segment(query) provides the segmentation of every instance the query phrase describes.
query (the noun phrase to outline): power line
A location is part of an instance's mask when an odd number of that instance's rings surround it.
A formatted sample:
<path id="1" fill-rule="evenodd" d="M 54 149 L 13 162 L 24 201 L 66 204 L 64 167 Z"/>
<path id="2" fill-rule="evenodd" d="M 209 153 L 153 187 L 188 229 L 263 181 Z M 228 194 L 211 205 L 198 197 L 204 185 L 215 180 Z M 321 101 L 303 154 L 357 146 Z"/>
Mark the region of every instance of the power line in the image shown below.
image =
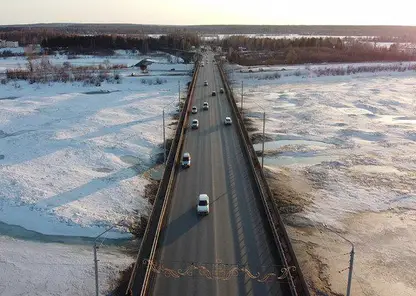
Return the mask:
<path id="1" fill-rule="evenodd" d="M 359 279 L 356 275 L 354 270 L 353 272 L 354 276 L 359 285 L 361 290 L 364 295 L 370 295 L 366 292 L 365 291 L 362 285 L 361 280 L 359 280 Z"/>
<path id="2" fill-rule="evenodd" d="M 331 259 L 344 256 L 349 255 L 349 253 L 345 253 L 343 254 L 327 257 L 325 258 L 327 259 Z M 334 251 L 330 249 L 330 247 L 324 244 L 319 246 L 323 246 L 329 253 L 333 253 Z M 315 224 L 312 223 L 312 226 L 322 235 L 323 235 L 323 231 L 317 228 Z M 338 244 L 338 243 L 334 238 L 329 235 L 329 236 L 333 243 Z M 345 278 L 342 278 L 343 282 L 346 284 Z M 341 271 L 338 271 L 338 273 L 342 273 L 340 272 L 347 270 L 345 269 Z M 329 232 L 331 232 L 330 230 Z"/>

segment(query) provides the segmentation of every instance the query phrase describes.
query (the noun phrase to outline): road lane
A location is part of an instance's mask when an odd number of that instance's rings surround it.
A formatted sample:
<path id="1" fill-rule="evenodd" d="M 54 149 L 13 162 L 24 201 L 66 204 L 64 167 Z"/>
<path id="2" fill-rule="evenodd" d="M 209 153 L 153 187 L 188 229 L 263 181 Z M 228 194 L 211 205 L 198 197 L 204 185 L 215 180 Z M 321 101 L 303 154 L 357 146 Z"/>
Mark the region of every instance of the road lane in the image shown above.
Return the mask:
<path id="1" fill-rule="evenodd" d="M 248 162 L 245 158 L 235 125 L 224 126 L 223 122 L 226 116 L 231 116 L 231 109 L 224 94 L 218 92 L 223 87 L 218 70 L 212 62 L 213 58 L 212 53 L 208 58 L 209 63 L 202 67 L 196 83 L 194 105 L 198 107 L 198 114 L 191 114 L 190 121 L 195 118 L 199 119 L 200 127 L 196 130 L 188 129 L 183 152 L 189 152 L 192 158 L 191 167 L 180 171 L 177 178 L 173 195 L 167 224 L 161 233 L 162 237 L 157 260 L 166 268 L 176 271 L 187 267 L 192 263 L 212 271 L 214 266 L 221 266 L 228 270 L 234 267 L 246 268 L 253 274 L 258 272 L 262 275 L 272 272 L 280 273 L 279 259 L 273 256 L 273 241 L 266 232 L 267 222 L 263 222 L 261 205 L 255 183 L 249 171 Z M 207 278 L 210 274 L 201 275 L 194 271 L 193 275 L 175 278 L 160 274 L 155 277 L 152 295 L 288 295 L 288 284 L 279 282 L 264 283 L 251 279 L 243 273 L 225 280 L 215 280 Z M 201 193 L 207 193 L 210 198 L 210 215 L 199 218 L 196 213 L 197 196 Z M 208 101 L 210 108 L 206 111 L 202 110 L 203 101 Z M 213 90 L 217 91 L 217 96 L 210 96 Z M 208 81 L 209 86 L 203 86 L 205 80 Z M 223 265 L 216 265 L 220 261 Z"/>

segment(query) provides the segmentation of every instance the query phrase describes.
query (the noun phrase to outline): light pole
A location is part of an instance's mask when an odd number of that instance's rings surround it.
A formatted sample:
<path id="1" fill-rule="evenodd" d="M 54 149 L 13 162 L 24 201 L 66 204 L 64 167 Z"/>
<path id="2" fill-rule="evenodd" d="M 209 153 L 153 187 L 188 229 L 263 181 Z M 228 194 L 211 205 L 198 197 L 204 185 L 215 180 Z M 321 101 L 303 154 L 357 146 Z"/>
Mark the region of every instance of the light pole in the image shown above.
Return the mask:
<path id="1" fill-rule="evenodd" d="M 103 235 L 117 226 L 120 226 L 123 222 L 124 224 L 125 220 L 122 220 L 104 231 L 102 233 L 95 237 L 93 250 L 94 256 L 94 260 L 95 278 L 96 296 L 99 296 L 99 292 L 98 273 L 98 262 L 99 260 L 97 258 L 97 249 L 99 248 L 97 245 L 97 240 Z"/>
<path id="2" fill-rule="evenodd" d="M 353 268 L 354 261 L 355 249 L 354 244 L 349 240 L 337 232 L 331 229 L 325 224 L 323 224 L 324 228 L 335 234 L 344 240 L 348 242 L 351 246 L 350 257 L 349 266 L 349 270 L 348 279 L 346 296 L 350 296 L 352 280 Z"/>
<path id="3" fill-rule="evenodd" d="M 261 161 L 262 168 L 263 170 L 264 162 L 264 153 L 265 137 L 265 122 L 266 114 L 264 110 L 263 115 L 263 133 L 262 140 L 263 138 L 262 145 L 262 163 Z"/>
<path id="4" fill-rule="evenodd" d="M 165 130 L 165 109 L 164 107 L 162 112 L 163 122 L 163 142 L 164 158 L 164 162 L 163 162 L 165 165 L 166 161 L 166 147 Z"/>
<path id="5" fill-rule="evenodd" d="M 262 138 L 262 155 L 261 166 L 263 170 L 264 164 L 264 155 L 265 137 L 265 131 L 266 113 L 264 107 L 260 106 L 258 103 L 254 102 L 255 104 L 263 110 L 263 121 Z"/>
<path id="6" fill-rule="evenodd" d="M 164 159 L 164 164 L 166 164 L 167 153 L 166 148 L 166 140 L 165 123 L 165 108 L 169 107 L 170 105 L 176 101 L 176 98 L 169 103 L 164 106 L 162 110 L 162 114 L 163 130 L 163 141 Z"/>
<path id="7" fill-rule="evenodd" d="M 244 117 L 243 114 L 243 80 L 241 83 L 241 113 L 242 117 Z"/>
<path id="8" fill-rule="evenodd" d="M 180 81 L 178 81 L 178 97 L 179 109 L 180 111 L 181 105 L 180 90 Z"/>

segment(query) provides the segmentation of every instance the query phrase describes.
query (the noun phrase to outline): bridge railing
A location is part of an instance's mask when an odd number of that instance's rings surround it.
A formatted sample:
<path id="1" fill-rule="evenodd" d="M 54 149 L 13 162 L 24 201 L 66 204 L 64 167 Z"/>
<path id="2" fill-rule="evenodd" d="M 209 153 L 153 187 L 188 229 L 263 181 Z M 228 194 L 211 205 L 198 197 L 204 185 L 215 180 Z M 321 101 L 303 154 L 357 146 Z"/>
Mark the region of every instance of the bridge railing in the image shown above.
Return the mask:
<path id="1" fill-rule="evenodd" d="M 164 173 L 160 183 L 148 222 L 133 269 L 127 289 L 126 294 L 132 296 L 147 295 L 151 287 L 151 273 L 148 262 L 152 262 L 155 258 L 161 230 L 166 220 L 166 213 L 169 206 L 171 194 L 176 177 L 179 168 L 180 156 L 184 140 L 184 135 L 188 124 L 189 116 L 188 116 L 190 108 L 199 69 L 199 62 L 195 63 L 194 72 L 191 84 L 189 88 L 187 97 L 179 119 L 175 135 L 168 155 Z"/>
<path id="2" fill-rule="evenodd" d="M 263 204 L 275 243 L 282 261 L 288 270 L 288 281 L 293 295 L 304 296 L 310 296 L 309 291 L 293 249 L 288 235 L 278 209 L 273 200 L 273 195 L 269 187 L 262 168 L 254 149 L 252 142 L 246 129 L 241 115 L 239 111 L 232 91 L 229 85 L 228 77 L 224 73 L 222 62 L 216 58 L 221 77 L 225 87 L 225 91 L 235 117 L 241 139 L 251 167 L 254 174 L 255 180 L 259 190 L 262 203 Z"/>

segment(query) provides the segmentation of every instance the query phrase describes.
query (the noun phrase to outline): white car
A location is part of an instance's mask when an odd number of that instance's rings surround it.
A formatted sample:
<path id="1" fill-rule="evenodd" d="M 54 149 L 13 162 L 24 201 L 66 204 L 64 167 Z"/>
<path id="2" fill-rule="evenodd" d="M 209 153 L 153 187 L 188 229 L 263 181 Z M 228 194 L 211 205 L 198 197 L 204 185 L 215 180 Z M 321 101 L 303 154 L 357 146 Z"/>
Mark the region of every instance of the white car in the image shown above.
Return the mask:
<path id="1" fill-rule="evenodd" d="M 198 111 L 197 107 L 195 106 L 193 106 L 192 109 L 192 114 L 196 114 Z"/>
<path id="2" fill-rule="evenodd" d="M 203 105 L 203 110 L 208 110 L 209 108 L 208 102 L 204 102 Z"/>
<path id="3" fill-rule="evenodd" d="M 230 117 L 226 117 L 224 121 L 224 124 L 227 125 L 231 125 L 232 123 L 232 121 Z"/>
<path id="4" fill-rule="evenodd" d="M 197 207 L 197 214 L 200 215 L 205 215 L 209 214 L 209 198 L 207 194 L 201 194 L 198 196 Z"/>
<path id="5" fill-rule="evenodd" d="M 222 88 L 220 88 L 220 93 L 224 93 L 224 89 Z"/>
<path id="6" fill-rule="evenodd" d="M 191 124 L 191 128 L 194 129 L 198 129 L 199 127 L 199 123 L 198 119 L 193 119 Z"/>
<path id="7" fill-rule="evenodd" d="M 183 168 L 189 168 L 191 164 L 191 158 L 190 153 L 186 152 L 183 155 L 181 164 Z"/>

